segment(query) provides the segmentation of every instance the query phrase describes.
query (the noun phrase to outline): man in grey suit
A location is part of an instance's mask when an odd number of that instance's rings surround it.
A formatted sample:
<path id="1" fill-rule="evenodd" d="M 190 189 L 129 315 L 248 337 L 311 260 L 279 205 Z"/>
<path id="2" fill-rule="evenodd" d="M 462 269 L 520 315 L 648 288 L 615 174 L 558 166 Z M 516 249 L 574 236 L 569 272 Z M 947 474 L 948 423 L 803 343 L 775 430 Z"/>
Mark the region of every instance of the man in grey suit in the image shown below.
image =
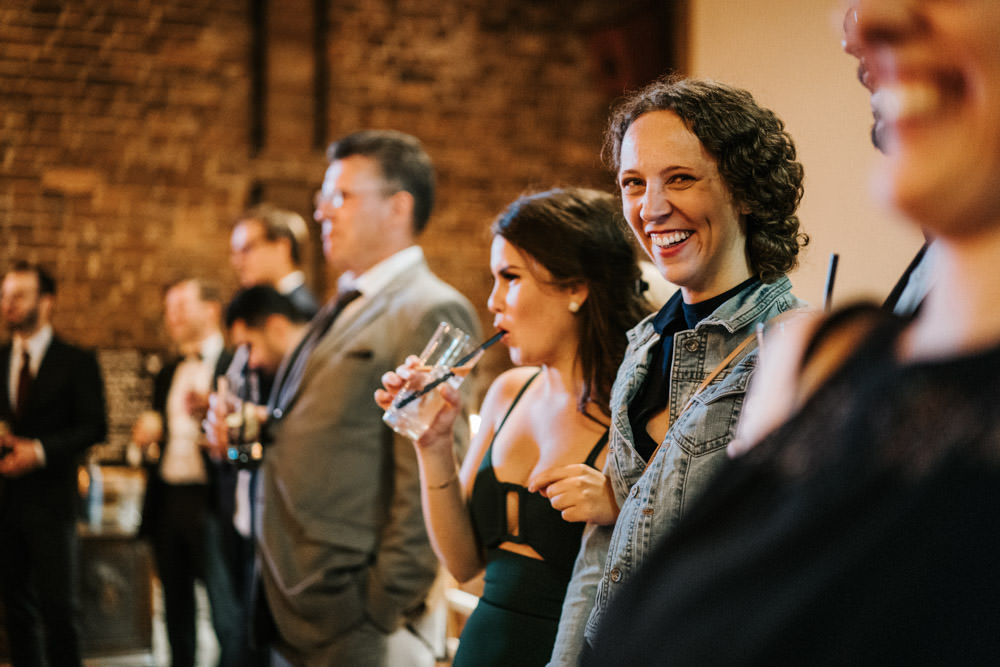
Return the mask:
<path id="1" fill-rule="evenodd" d="M 469 301 L 431 273 L 415 240 L 428 221 L 434 198 L 434 176 L 431 161 L 416 138 L 395 131 L 363 131 L 342 138 L 328 149 L 330 163 L 316 201 L 315 219 L 321 223 L 324 253 L 333 270 L 341 271 L 340 292 L 351 297 L 332 299 L 313 320 L 301 343 L 281 362 L 269 400 L 269 446 L 265 455 L 259 540 L 262 588 L 279 636 L 275 646 L 278 659 L 296 665 L 387 665 L 387 637 L 419 616 L 438 569 L 422 520 L 418 466 L 412 443 L 386 428 L 371 396 L 383 373 L 420 351 L 440 321 L 449 321 L 479 338 L 478 319 Z M 467 429 L 458 434 L 456 446 L 464 449 L 468 439 Z"/>

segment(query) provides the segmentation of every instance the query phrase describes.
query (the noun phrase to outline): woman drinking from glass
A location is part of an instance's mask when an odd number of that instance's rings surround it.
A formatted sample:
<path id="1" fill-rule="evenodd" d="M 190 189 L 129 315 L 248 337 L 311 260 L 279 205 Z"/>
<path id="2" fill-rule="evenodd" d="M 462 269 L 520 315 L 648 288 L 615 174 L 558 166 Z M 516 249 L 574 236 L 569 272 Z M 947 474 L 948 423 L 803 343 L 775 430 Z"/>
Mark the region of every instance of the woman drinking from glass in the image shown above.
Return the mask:
<path id="1" fill-rule="evenodd" d="M 581 466 L 600 478 L 607 442 L 609 391 L 626 346 L 625 332 L 649 311 L 639 292 L 639 271 L 635 254 L 613 195 L 568 187 L 519 198 L 494 222 L 490 264 L 495 283 L 487 305 L 517 367 L 500 375 L 489 388 L 481 408 L 481 425 L 460 468 L 452 448 L 452 428 L 458 412 L 457 395 L 446 383 L 438 387 L 447 404 L 415 444 L 420 464 L 425 519 L 434 549 L 449 572 L 462 583 L 486 570 L 482 599 L 464 627 L 454 665 L 543 665 L 550 656 L 565 591 L 584 527 L 581 516 L 592 513 L 586 497 L 569 500 L 562 510 L 553 509 L 548 499 L 528 490 L 529 481 L 539 469 Z M 386 408 L 415 367 L 413 361 L 382 378 L 386 389 L 375 392 L 378 404 Z"/>

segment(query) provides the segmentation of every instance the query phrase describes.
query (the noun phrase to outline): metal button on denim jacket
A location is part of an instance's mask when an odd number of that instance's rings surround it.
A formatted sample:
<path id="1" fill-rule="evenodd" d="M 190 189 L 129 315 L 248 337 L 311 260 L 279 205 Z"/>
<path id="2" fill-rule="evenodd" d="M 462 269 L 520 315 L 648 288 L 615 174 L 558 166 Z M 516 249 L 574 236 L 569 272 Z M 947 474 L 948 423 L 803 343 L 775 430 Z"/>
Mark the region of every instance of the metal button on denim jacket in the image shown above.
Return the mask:
<path id="1" fill-rule="evenodd" d="M 611 395 L 612 423 L 606 471 L 621 509 L 612 534 L 603 573 L 597 587 L 596 600 L 585 630 L 590 638 L 611 597 L 632 575 L 653 549 L 673 528 L 711 481 L 726 458 L 726 447 L 734 435 L 749 382 L 758 358 L 755 346 L 731 363 L 699 394 L 690 400 L 700 384 L 747 336 L 753 336 L 757 322 L 764 322 L 788 310 L 806 305 L 791 294 L 789 280 L 784 277 L 771 284 L 758 284 L 725 303 L 691 330 L 678 332 L 674 337 L 669 396 L 670 428 L 649 465 L 637 454 L 627 410 L 647 375 L 652 348 L 660 342 L 649 317 L 629 332 L 629 346 Z"/>

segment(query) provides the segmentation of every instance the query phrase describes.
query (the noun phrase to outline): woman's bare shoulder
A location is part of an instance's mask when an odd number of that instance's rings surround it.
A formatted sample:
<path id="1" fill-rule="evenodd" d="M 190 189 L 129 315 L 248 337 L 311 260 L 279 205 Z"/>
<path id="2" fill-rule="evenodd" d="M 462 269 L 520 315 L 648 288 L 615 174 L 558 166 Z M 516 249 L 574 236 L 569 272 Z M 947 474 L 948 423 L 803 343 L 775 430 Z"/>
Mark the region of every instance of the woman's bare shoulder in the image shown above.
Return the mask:
<path id="1" fill-rule="evenodd" d="M 489 388 L 482 404 L 481 413 L 484 419 L 493 414 L 503 414 L 520 391 L 538 371 L 538 367 L 516 367 L 498 375 Z"/>

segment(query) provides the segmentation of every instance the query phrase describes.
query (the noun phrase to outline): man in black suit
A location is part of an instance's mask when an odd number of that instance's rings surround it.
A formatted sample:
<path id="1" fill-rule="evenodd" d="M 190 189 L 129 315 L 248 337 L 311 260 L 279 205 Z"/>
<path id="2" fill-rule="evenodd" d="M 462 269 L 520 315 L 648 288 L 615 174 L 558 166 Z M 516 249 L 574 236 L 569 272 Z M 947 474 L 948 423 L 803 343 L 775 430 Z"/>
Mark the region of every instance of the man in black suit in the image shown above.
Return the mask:
<path id="1" fill-rule="evenodd" d="M 0 440 L 3 456 L 0 460 L 0 589 L 6 609 L 7 632 L 13 666 L 44 664 L 80 665 L 78 602 L 79 543 L 75 528 L 78 505 L 77 468 L 83 451 L 105 438 L 107 430 L 103 383 L 96 357 L 55 337 L 51 323 L 56 284 L 44 270 L 21 262 L 7 272 L 0 288 L 0 310 L 13 338 L 1 349 L 0 416 L 8 431 Z"/>
<path id="2" fill-rule="evenodd" d="M 200 280 L 188 279 L 174 283 L 165 291 L 165 324 L 169 335 L 181 355 L 158 374 L 154 381 L 153 408 L 157 416 L 143 415 L 132 432 L 137 444 L 158 443 L 160 452 L 149 475 L 140 534 L 150 539 L 163 591 L 167 631 L 174 667 L 193 666 L 197 650 L 195 580 L 203 580 L 210 603 L 213 626 L 220 646 L 220 665 L 242 665 L 239 641 L 239 615 L 235 594 L 235 584 L 223 554 L 222 523 L 214 492 L 215 468 L 202 447 L 201 422 L 207 408 L 207 398 L 216 378 L 225 371 L 232 357 L 225 349 L 220 327 L 221 301 L 218 292 Z"/>

